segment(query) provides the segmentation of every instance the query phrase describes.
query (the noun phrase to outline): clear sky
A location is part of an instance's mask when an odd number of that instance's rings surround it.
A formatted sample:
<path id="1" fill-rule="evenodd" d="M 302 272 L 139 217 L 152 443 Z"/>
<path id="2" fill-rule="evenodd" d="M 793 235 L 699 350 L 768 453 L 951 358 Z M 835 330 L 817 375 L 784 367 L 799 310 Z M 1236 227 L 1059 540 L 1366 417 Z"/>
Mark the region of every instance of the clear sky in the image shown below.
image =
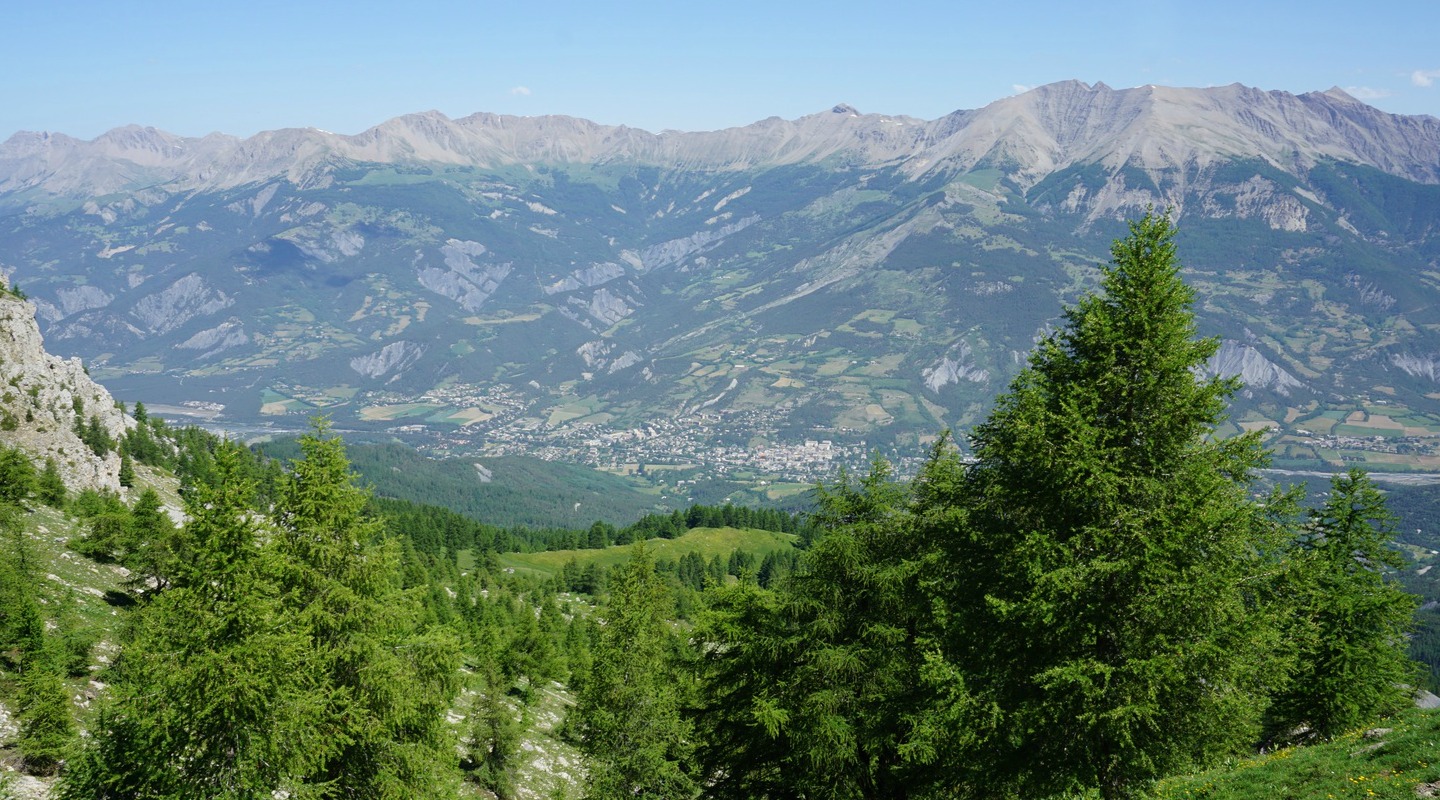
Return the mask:
<path id="1" fill-rule="evenodd" d="M 719 2 L 412 0 L 403 3 L 246 0 L 17 0 L 0 9 L 0 141 L 19 130 L 56 131 L 87 139 L 130 122 L 192 136 L 218 131 L 244 136 L 279 127 L 316 127 L 351 135 L 399 114 L 435 109 L 456 118 L 479 111 L 528 115 L 565 114 L 652 130 L 712 130 L 775 116 L 793 118 L 846 101 L 862 111 L 935 118 L 958 109 L 976 108 L 1031 86 L 1072 78 L 1121 88 L 1145 84 L 1204 86 L 1234 83 L 1298 93 L 1340 86 L 1386 112 L 1440 116 L 1440 0 L 1272 2 L 1268 0 L 1113 0 L 1109 2 L 805 2 L 734 0 Z"/>

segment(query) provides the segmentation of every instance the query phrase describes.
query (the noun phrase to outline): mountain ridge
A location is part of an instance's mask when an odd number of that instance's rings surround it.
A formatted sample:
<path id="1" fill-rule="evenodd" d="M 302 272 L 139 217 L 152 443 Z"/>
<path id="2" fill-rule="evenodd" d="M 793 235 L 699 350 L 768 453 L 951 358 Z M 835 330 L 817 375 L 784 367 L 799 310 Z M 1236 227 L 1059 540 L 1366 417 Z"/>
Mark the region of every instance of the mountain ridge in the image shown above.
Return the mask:
<path id="1" fill-rule="evenodd" d="M 845 104 L 791 121 L 772 117 L 744 126 L 708 132 L 649 131 L 559 115 L 524 117 L 480 112 L 452 120 L 436 110 L 402 115 L 350 136 L 303 127 L 266 131 L 244 139 L 217 133 L 194 139 L 135 124 L 114 129 L 86 142 L 63 134 L 18 132 L 0 144 L 0 194 L 35 189 L 62 196 L 93 195 L 153 186 L 171 191 L 232 188 L 281 177 L 298 186 L 313 185 L 345 163 L 428 163 L 490 168 L 545 163 L 634 163 L 670 168 L 733 170 L 835 160 L 863 168 L 902 164 L 913 179 L 936 170 L 966 171 L 988 161 L 1019 161 L 1022 184 L 1034 185 L 1049 174 L 1076 164 L 1202 169 L 1223 158 L 1257 157 L 1288 173 L 1328 158 L 1360 164 L 1423 183 L 1440 183 L 1440 118 L 1386 114 L 1336 89 L 1298 95 L 1234 85 L 1199 89 L 1147 86 L 1116 90 L 1102 84 L 1066 80 L 932 120 L 859 112 Z"/>
<path id="2" fill-rule="evenodd" d="M 19 134 L 0 146 L 0 273 L 13 274 L 33 297 L 49 341 L 86 361 L 128 397 L 188 407 L 228 424 L 284 426 L 322 410 L 348 426 L 414 440 L 441 455 L 538 454 L 623 471 L 660 463 L 720 473 L 742 467 L 807 483 L 878 448 L 892 457 L 918 451 L 929 435 L 975 422 L 1064 308 L 1093 286 L 1110 242 L 1148 208 L 1171 208 L 1203 331 L 1229 342 L 1214 370 L 1247 378 L 1232 429 L 1272 430 L 1282 467 L 1308 469 L 1353 458 L 1398 469 L 1440 469 L 1440 385 L 1440 119 L 1386 115 L 1335 89 L 1298 95 L 1243 87 L 1113 89 L 1070 80 L 930 121 L 861 113 L 846 103 L 794 120 L 770 119 L 720 132 L 656 133 L 562 117 L 403 115 L 351 137 L 304 129 L 190 139 L 132 126 L 83 143 L 59 135 Z"/>

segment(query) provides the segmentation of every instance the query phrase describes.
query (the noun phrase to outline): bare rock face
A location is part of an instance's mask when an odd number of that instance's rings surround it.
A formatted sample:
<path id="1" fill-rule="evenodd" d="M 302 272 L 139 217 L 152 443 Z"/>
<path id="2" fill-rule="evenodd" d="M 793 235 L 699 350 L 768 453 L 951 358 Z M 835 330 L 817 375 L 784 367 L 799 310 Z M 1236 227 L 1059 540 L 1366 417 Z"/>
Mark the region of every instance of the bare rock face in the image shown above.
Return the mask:
<path id="1" fill-rule="evenodd" d="M 350 359 L 350 367 L 362 376 L 372 379 L 378 379 L 393 373 L 392 380 L 421 357 L 425 349 L 416 343 L 405 341 L 398 341 L 385 346 L 377 351 Z"/>
<path id="2" fill-rule="evenodd" d="M 237 318 L 232 317 L 219 325 L 196 333 L 176 346 L 181 349 L 200 350 L 205 351 L 200 358 L 207 358 L 221 351 L 246 344 L 250 341 L 249 335 L 245 332 L 243 322 Z"/>
<path id="3" fill-rule="evenodd" d="M 1223 377 L 1238 377 L 1248 389 L 1268 389 L 1282 396 L 1289 396 L 1291 390 L 1303 388 L 1303 384 L 1291 374 L 1265 357 L 1261 352 L 1249 345 L 1226 339 L 1205 367 L 1209 373 Z"/>
<path id="4" fill-rule="evenodd" d="M 420 284 L 429 290 L 453 300 L 467 311 L 477 312 L 513 269 L 511 264 L 476 263 L 487 251 L 484 245 L 477 242 L 452 239 L 440 248 L 444 258 L 444 269 L 425 265 L 417 270 L 417 277 Z"/>
<path id="5" fill-rule="evenodd" d="M 86 424 L 93 417 L 117 441 L 136 423 L 120 411 L 107 389 L 91 380 L 79 358 L 63 359 L 46 352 L 35 320 L 36 306 L 7 293 L 0 293 L 0 442 L 24 450 L 40 469 L 48 458 L 56 462 L 67 486 L 72 489 L 107 489 L 119 492 L 120 456 L 113 451 L 103 458 L 96 455 L 74 432 L 77 419 Z"/>
<path id="6" fill-rule="evenodd" d="M 1391 364 L 1413 377 L 1425 378 L 1431 381 L 1440 382 L 1440 358 L 1434 355 L 1398 354 L 1391 355 Z"/>
<path id="7" fill-rule="evenodd" d="M 972 352 L 968 345 L 961 343 L 953 352 L 946 355 L 937 363 L 922 370 L 921 377 L 927 389 L 938 394 L 944 386 L 958 383 L 962 380 L 978 383 L 983 383 L 989 379 L 988 371 L 978 367 L 973 363 Z"/>
<path id="8" fill-rule="evenodd" d="M 151 333 L 163 333 L 173 330 L 198 317 L 211 315 L 232 305 L 233 299 L 208 285 L 198 274 L 191 273 L 160 292 L 141 299 L 136 305 L 132 313 Z"/>

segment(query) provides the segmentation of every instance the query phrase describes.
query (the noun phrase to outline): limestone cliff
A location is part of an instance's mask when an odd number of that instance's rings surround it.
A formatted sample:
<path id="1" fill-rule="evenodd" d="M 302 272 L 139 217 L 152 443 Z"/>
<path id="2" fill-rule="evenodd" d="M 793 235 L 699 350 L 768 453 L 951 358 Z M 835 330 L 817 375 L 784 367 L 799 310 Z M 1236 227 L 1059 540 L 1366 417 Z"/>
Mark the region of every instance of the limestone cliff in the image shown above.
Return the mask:
<path id="1" fill-rule="evenodd" d="M 108 390 L 91 380 L 79 358 L 62 359 L 46 352 L 37 326 L 35 305 L 5 291 L 0 291 L 0 443 L 21 448 L 41 467 L 47 459 L 54 459 L 70 489 L 119 489 L 120 457 L 114 451 L 100 458 L 74 432 L 77 417 L 87 424 L 93 415 L 112 438 L 119 439 L 135 422 L 120 412 Z"/>

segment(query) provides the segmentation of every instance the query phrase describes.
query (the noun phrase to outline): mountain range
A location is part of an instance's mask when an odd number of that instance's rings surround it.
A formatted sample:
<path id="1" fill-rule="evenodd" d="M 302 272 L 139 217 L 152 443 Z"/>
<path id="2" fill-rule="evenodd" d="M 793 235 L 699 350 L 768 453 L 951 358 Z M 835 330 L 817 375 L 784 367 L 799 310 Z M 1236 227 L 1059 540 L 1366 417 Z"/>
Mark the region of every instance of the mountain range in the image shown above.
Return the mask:
<path id="1" fill-rule="evenodd" d="M 1268 428 L 1282 467 L 1366 463 L 1377 469 L 1440 469 L 1440 386 L 1440 119 L 1386 114 L 1337 89 L 1300 95 L 1242 87 L 1113 89 L 1071 80 L 929 121 L 861 112 L 845 104 L 792 121 L 773 118 L 720 132 L 651 132 L 563 117 L 405 115 L 350 137 L 309 128 L 190 139 L 143 127 L 118 128 L 88 142 L 53 133 L 18 133 L 0 145 L 0 267 L 34 299 L 51 348 L 80 357 L 120 395 L 203 414 L 227 425 L 295 427 L 319 410 L 346 427 L 381 429 L 442 452 L 523 452 L 602 465 L 695 463 L 723 473 L 808 480 L 874 450 L 908 456 L 941 429 L 977 422 L 1066 304 L 1091 288 L 1123 221 L 1153 207 L 1173 214 L 1203 333 L 1223 340 L 1210 369 L 1245 380 L 1229 430 Z"/>

